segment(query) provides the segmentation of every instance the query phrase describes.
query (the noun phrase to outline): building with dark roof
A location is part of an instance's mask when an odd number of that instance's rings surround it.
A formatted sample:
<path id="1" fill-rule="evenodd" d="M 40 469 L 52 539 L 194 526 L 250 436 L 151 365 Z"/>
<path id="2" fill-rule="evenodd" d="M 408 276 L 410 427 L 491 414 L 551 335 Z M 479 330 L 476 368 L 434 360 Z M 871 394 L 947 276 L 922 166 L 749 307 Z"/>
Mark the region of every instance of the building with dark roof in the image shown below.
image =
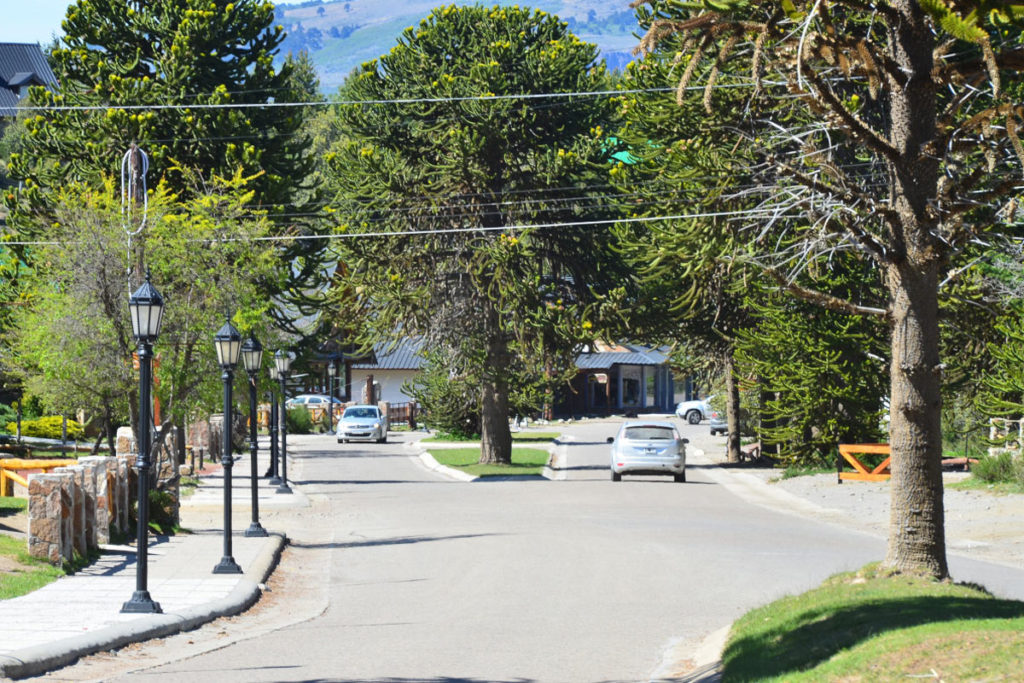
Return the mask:
<path id="1" fill-rule="evenodd" d="M 404 403 L 414 400 L 403 392 L 402 388 L 404 384 L 418 377 L 424 359 L 422 353 L 422 340 L 418 338 L 403 338 L 394 343 L 376 343 L 369 358 L 352 361 L 349 380 L 356 399 L 367 392 L 362 389 L 367 383 L 368 379 L 374 384 L 377 400 L 395 403 Z"/>
<path id="2" fill-rule="evenodd" d="M 554 406 L 554 415 L 571 416 L 651 412 L 672 413 L 675 405 L 675 386 L 668 356 L 661 350 L 634 344 L 598 344 L 576 357 L 578 373 Z M 352 400 L 366 400 L 366 387 L 369 382 L 375 386 L 376 400 L 403 403 L 413 400 L 401 390 L 403 385 L 416 379 L 424 362 L 422 340 L 418 338 L 405 338 L 393 343 L 376 344 L 372 352 L 362 358 L 349 360 L 344 381 Z"/>
<path id="3" fill-rule="evenodd" d="M 555 414 L 572 416 L 622 413 L 659 412 L 670 413 L 674 410 L 675 392 L 674 381 L 667 354 L 659 350 L 635 344 L 599 344 L 579 355 L 575 361 L 579 371 L 561 400 L 555 406 Z"/>
<path id="4" fill-rule="evenodd" d="M 14 118 L 17 114 L 17 105 L 28 92 L 28 87 L 34 85 L 52 87 L 57 84 L 53 73 L 38 43 L 0 43 L 0 118 Z"/>

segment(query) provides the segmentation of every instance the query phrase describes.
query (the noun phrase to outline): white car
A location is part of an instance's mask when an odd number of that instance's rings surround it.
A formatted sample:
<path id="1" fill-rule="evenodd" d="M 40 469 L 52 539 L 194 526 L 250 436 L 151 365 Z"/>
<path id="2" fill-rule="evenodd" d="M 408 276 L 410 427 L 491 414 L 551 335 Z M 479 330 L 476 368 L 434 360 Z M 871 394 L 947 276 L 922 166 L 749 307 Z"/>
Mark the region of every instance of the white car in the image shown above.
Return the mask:
<path id="1" fill-rule="evenodd" d="M 675 412 L 678 417 L 685 420 L 690 424 L 699 424 L 705 417 L 709 416 L 712 411 L 710 403 L 713 397 L 709 396 L 702 399 L 691 400 L 678 403 Z"/>
<path id="2" fill-rule="evenodd" d="M 622 424 L 616 437 L 609 437 L 608 442 L 612 444 L 610 465 L 612 481 L 620 482 L 623 474 L 658 474 L 673 475 L 675 482 L 686 482 L 686 449 L 687 439 L 681 438 L 675 424 L 665 421 L 629 421 Z"/>
<path id="3" fill-rule="evenodd" d="M 338 423 L 336 432 L 338 443 L 345 443 L 351 440 L 372 440 L 378 443 L 387 443 L 388 419 L 376 405 L 354 405 L 346 408 Z"/>
<path id="4" fill-rule="evenodd" d="M 329 395 L 315 394 L 303 394 L 288 399 L 285 404 L 289 409 L 301 406 L 308 408 L 328 408 L 331 402 L 331 398 Z M 341 400 L 335 397 L 333 401 L 335 405 L 342 403 Z"/>

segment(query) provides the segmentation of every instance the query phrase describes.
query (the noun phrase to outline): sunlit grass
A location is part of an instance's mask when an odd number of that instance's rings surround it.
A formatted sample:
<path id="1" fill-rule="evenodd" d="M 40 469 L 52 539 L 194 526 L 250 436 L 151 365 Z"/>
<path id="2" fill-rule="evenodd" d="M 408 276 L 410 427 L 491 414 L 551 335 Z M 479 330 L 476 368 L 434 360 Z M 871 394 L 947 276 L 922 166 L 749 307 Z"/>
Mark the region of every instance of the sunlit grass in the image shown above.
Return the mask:
<path id="1" fill-rule="evenodd" d="M 540 475 L 550 456 L 546 450 L 527 448 L 512 448 L 512 465 L 478 465 L 482 450 L 478 447 L 471 448 L 439 449 L 430 452 L 440 464 L 459 469 L 475 476 L 479 476 Z"/>
<path id="2" fill-rule="evenodd" d="M 787 597 L 748 613 L 735 623 L 723 656 L 725 681 L 847 681 L 902 680 L 927 677 L 942 680 L 1016 680 L 1024 669 L 1024 602 L 997 599 L 979 588 L 905 575 L 891 575 L 872 564 L 859 571 L 831 577 L 820 587 L 799 595 Z"/>

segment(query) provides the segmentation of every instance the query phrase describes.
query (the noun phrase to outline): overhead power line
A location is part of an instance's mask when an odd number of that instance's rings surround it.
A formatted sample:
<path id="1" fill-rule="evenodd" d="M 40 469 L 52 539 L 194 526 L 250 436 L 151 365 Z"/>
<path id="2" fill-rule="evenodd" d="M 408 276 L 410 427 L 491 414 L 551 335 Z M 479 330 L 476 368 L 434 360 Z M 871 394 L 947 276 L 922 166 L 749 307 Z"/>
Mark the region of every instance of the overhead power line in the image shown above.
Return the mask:
<path id="1" fill-rule="evenodd" d="M 127 104 L 23 106 L 18 110 L 39 112 L 127 110 L 149 110 L 188 109 L 193 110 L 216 109 L 242 109 L 296 107 L 323 107 L 351 105 L 422 104 L 434 104 L 448 102 L 550 99 L 580 97 L 601 97 L 660 92 L 677 92 L 676 87 L 658 87 L 621 90 L 588 91 L 491 95 L 363 100 L 318 100 L 295 102 L 221 103 L 198 104 L 192 103 L 158 104 Z M 714 89 L 750 88 L 752 82 L 716 84 Z M 706 86 L 690 86 L 686 90 L 703 91 Z M 763 84 L 785 85 L 766 81 Z"/>
<path id="2" fill-rule="evenodd" d="M 736 211 L 702 212 L 687 214 L 592 220 L 586 221 L 515 225 L 495 227 L 475 227 L 415 230 L 364 232 L 306 235 L 282 235 L 259 237 L 213 237 L 193 239 L 188 241 L 199 243 L 222 242 L 284 242 L 382 237 L 395 237 L 494 232 L 518 232 L 554 228 L 596 227 L 620 224 L 647 223 L 662 221 L 714 218 L 765 216 L 775 215 L 765 209 L 746 209 Z M 0 241 L 0 245 L 9 246 L 59 246 L 69 241 L 50 241 Z"/>

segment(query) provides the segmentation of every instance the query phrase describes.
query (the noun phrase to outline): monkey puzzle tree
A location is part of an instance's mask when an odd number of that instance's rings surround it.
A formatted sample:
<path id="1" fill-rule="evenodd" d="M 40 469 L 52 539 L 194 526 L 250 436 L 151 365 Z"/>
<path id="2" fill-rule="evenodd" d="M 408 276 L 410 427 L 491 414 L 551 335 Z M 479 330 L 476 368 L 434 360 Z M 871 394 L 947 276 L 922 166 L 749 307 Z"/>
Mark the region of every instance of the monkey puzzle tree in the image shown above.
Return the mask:
<path id="1" fill-rule="evenodd" d="M 1015 220 L 1014 188 L 1024 152 L 1017 134 L 1022 116 L 1011 95 L 1019 82 L 1024 48 L 1017 22 L 1021 7 L 937 0 L 879 2 L 856 0 L 728 0 L 688 3 L 636 1 L 650 27 L 640 47 L 653 51 L 667 35 L 682 36 L 680 92 L 692 82 L 713 89 L 720 74 L 734 67 L 749 74 L 751 92 L 786 107 L 803 103 L 802 116 L 762 116 L 751 143 L 767 148 L 759 186 L 750 190 L 774 218 L 749 221 L 753 229 L 782 228 L 785 234 L 770 245 L 754 245 L 752 261 L 793 295 L 837 310 L 885 317 L 891 334 L 891 399 L 892 499 L 887 567 L 899 570 L 947 576 L 941 480 L 941 377 L 938 292 L 949 262 L 982 233 L 999 229 L 1000 220 Z M 829 257 L 841 251 L 854 252 L 875 264 L 887 301 L 851 300 L 798 282 L 810 263 L 826 268 Z"/>
<path id="2" fill-rule="evenodd" d="M 599 216 L 601 172 L 610 151 L 604 133 L 614 110 L 610 98 L 579 95 L 540 99 L 531 96 L 606 90 L 607 77 L 595 46 L 581 42 L 556 17 L 524 9 L 446 6 L 405 32 L 391 51 L 352 74 L 340 90 L 339 118 L 346 135 L 329 154 L 335 206 L 350 237 L 337 241 L 379 339 L 399 334 L 424 334 L 430 347 L 474 350 L 459 362 L 472 362 L 479 381 L 483 462 L 510 462 L 509 384 L 513 379 L 513 354 L 544 373 L 567 369 L 585 331 L 581 311 L 590 298 L 589 286 L 605 279 L 607 231 L 562 225 Z M 522 231 L 520 225 L 547 225 Z"/>
<path id="3" fill-rule="evenodd" d="M 274 4 L 260 0 L 77 0 L 69 5 L 62 26 L 64 33 L 48 55 L 58 82 L 52 92 L 42 87 L 31 87 L 25 114 L 18 125 L 24 130 L 12 144 L 8 173 L 22 188 L 4 192 L 9 224 L 22 240 L 47 234 L 54 219 L 53 198 L 60 189 L 78 181 L 100 188 L 103 174 L 117 175 L 127 146 L 134 141 L 148 154 L 150 188 L 160 180 L 182 200 L 204 194 L 215 176 L 232 177 L 239 171 L 249 180 L 254 208 L 271 214 L 278 233 L 298 234 L 315 228 L 301 217 L 311 196 L 306 185 L 312 164 L 303 127 L 306 108 L 281 105 L 320 98 L 308 59 L 288 60 L 278 69 L 273 64 L 284 30 L 273 24 Z M 291 281 L 271 294 L 298 292 L 319 272 L 319 244 L 300 240 L 283 243 Z"/>

